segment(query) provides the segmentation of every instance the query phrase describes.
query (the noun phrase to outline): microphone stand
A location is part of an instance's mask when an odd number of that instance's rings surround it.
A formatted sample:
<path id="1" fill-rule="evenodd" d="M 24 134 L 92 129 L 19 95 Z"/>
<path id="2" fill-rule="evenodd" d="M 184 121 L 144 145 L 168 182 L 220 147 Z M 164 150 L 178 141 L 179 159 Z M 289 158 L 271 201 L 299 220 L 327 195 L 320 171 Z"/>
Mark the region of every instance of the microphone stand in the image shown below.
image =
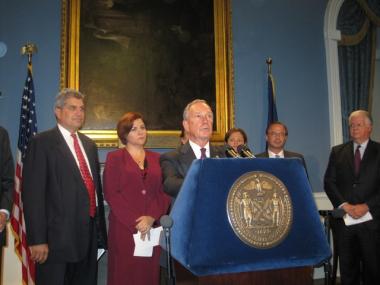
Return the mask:
<path id="1" fill-rule="evenodd" d="M 170 233 L 170 229 L 173 223 L 173 221 L 170 217 L 165 215 L 161 217 L 160 222 L 163 228 L 163 230 L 165 237 L 166 252 L 167 266 L 167 280 L 166 284 L 169 285 L 174 285 L 176 284 L 172 266 L 173 266 L 171 256 L 171 250 Z"/>

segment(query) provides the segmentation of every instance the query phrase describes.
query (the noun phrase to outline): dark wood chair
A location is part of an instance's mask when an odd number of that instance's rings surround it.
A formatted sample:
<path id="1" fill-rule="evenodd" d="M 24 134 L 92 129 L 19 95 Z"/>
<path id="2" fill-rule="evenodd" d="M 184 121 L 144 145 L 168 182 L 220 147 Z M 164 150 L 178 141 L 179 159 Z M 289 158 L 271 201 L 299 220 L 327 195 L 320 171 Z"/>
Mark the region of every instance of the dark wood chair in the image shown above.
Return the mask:
<path id="1" fill-rule="evenodd" d="M 332 257 L 325 261 L 321 264 L 316 266 L 317 267 L 323 266 L 324 268 L 325 277 L 324 284 L 327 285 L 335 285 L 336 283 L 337 270 L 339 257 L 339 253 L 335 230 L 336 228 L 337 218 L 341 218 L 342 213 L 338 210 L 319 210 L 319 215 L 323 218 L 324 226 L 325 231 L 328 242 L 332 249 Z M 330 263 L 332 258 L 332 264 Z"/>

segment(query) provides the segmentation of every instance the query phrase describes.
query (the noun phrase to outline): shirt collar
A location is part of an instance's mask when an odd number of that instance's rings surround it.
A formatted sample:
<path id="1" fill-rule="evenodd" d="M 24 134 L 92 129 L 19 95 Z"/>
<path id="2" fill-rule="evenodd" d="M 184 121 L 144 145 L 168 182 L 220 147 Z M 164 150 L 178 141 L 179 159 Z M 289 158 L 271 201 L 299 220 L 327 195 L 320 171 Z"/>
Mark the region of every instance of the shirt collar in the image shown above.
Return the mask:
<path id="1" fill-rule="evenodd" d="M 277 154 L 273 152 L 268 149 L 268 154 L 269 158 L 277 158 L 278 155 L 279 157 L 280 158 L 284 158 L 284 151 L 282 150 L 278 153 Z"/>
<path id="2" fill-rule="evenodd" d="M 71 137 L 71 135 L 70 131 L 69 131 L 62 126 L 63 125 L 57 124 L 58 127 L 60 131 L 65 138 Z M 77 132 L 74 133 L 77 134 Z"/>
<path id="3" fill-rule="evenodd" d="M 201 155 L 201 146 L 200 146 L 192 141 L 190 140 L 189 139 L 189 143 L 197 159 L 200 159 Z M 206 156 L 209 157 L 210 157 L 210 145 L 208 141 L 207 143 L 204 147 L 206 150 Z"/>

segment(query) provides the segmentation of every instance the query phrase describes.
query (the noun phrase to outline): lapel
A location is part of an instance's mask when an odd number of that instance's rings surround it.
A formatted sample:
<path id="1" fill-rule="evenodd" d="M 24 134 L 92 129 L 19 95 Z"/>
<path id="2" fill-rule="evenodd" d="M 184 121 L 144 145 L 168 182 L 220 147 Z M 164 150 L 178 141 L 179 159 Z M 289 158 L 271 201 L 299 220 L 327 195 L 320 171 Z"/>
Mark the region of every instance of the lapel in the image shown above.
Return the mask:
<path id="1" fill-rule="evenodd" d="M 371 158 L 378 156 L 377 155 L 377 149 L 374 143 L 370 139 L 365 150 L 363 157 L 361 161 L 360 168 L 360 172 L 361 172 L 363 168 L 370 164 Z"/>
<path id="2" fill-rule="evenodd" d="M 188 141 L 186 144 L 182 145 L 179 149 L 179 161 L 180 165 L 184 172 L 184 174 L 186 174 L 192 162 L 192 161 L 196 159 L 196 157 Z"/>
<path id="3" fill-rule="evenodd" d="M 210 144 L 210 158 L 217 158 L 224 157 L 224 154 L 222 154 L 220 149 L 217 147 Z"/>
<path id="4" fill-rule="evenodd" d="M 142 177 L 142 172 L 143 172 L 139 167 L 138 165 L 134 160 L 131 155 L 126 149 L 127 148 L 123 148 L 122 151 L 123 166 L 120 166 L 125 168 L 125 173 L 132 171 L 133 171 L 137 182 L 143 186 L 144 186 L 144 180 L 139 178 Z M 149 157 L 149 156 L 146 150 L 145 155 L 145 160 L 148 161 Z M 149 161 L 148 164 L 149 166 Z"/>
<path id="5" fill-rule="evenodd" d="M 351 141 L 347 143 L 344 149 L 345 155 L 346 158 L 347 156 L 348 165 L 351 173 L 353 174 L 355 173 L 354 164 L 354 154 L 353 145 L 353 141 Z"/>

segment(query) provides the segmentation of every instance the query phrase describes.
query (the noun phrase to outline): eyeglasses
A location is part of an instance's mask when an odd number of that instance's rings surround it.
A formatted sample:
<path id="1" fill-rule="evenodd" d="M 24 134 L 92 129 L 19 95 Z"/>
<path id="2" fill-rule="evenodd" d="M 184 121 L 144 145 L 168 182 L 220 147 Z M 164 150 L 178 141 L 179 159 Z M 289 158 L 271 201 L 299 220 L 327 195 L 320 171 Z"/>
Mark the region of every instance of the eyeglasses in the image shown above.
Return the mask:
<path id="1" fill-rule="evenodd" d="M 280 137 L 284 137 L 287 135 L 283 132 L 269 132 L 268 135 L 273 137 L 276 136 Z"/>
<path id="2" fill-rule="evenodd" d="M 349 127 L 351 129 L 358 128 L 362 128 L 366 126 L 365 124 L 359 123 L 357 124 L 350 124 Z"/>

